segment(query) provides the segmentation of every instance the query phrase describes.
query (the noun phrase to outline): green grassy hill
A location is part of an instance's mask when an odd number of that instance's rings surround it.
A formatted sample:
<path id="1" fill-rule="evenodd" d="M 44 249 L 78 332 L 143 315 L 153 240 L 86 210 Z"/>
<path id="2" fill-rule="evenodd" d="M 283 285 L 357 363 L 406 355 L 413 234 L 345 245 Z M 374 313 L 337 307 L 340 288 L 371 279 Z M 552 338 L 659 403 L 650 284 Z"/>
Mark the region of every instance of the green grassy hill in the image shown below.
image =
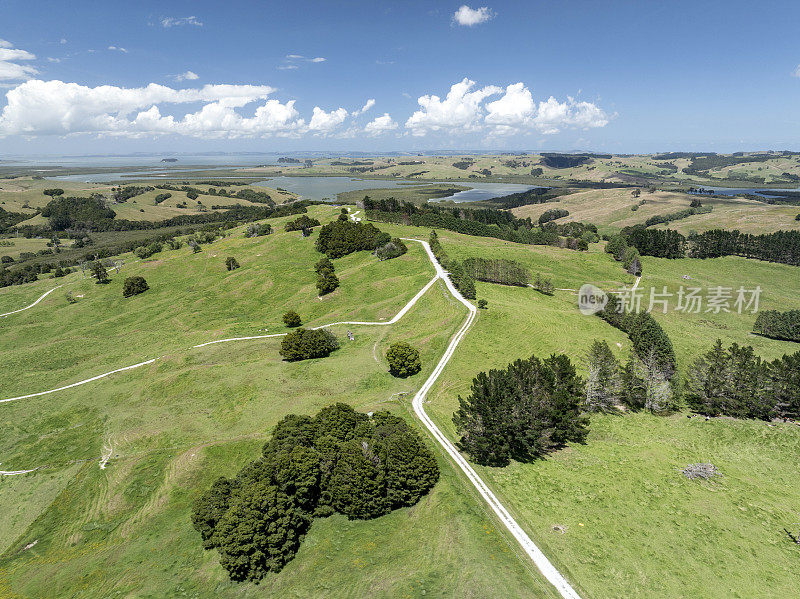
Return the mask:
<path id="1" fill-rule="evenodd" d="M 113 202 L 109 205 L 120 219 L 158 221 L 188 214 L 199 214 L 204 209 L 209 210 L 216 206 L 228 206 L 233 204 L 250 205 L 258 205 L 242 199 L 202 194 L 195 200 L 189 199 L 185 191 L 171 191 L 160 189 L 154 189 L 118 203 Z M 60 188 L 64 190 L 64 196 L 88 197 L 96 193 L 112 199 L 112 185 L 105 183 L 89 183 L 20 177 L 14 179 L 0 180 L 0 207 L 10 212 L 30 213 L 32 218 L 21 223 L 34 225 L 45 224 L 47 220 L 40 216 L 34 216 L 36 209 L 42 209 L 52 198 L 43 194 L 43 189 Z M 247 186 L 250 190 L 267 192 L 276 204 L 296 199 L 295 194 L 259 186 Z M 143 181 L 121 181 L 119 185 L 151 186 L 166 183 L 181 186 L 182 182 L 145 180 Z M 170 193 L 171 197 L 157 205 L 154 197 L 162 193 Z M 205 192 L 212 186 L 192 183 L 189 185 Z M 236 192 L 239 187 L 230 187 L 229 191 Z M 0 255 L 5 255 L 4 248 L 0 247 Z"/>
<path id="2" fill-rule="evenodd" d="M 630 188 L 611 188 L 611 189 L 579 191 L 562 197 L 555 203 L 534 204 L 515 208 L 511 211 L 519 218 L 531 217 L 535 222 L 544 211 L 555 208 L 567 209 L 570 214 L 554 221 L 560 223 L 572 221 L 588 222 L 597 225 L 600 233 L 614 234 L 624 227 L 645 223 L 649 217 L 674 213 L 689 208 L 692 201 L 699 197 L 687 193 L 668 191 L 642 192 L 639 198 L 632 197 Z M 692 230 L 700 232 L 716 228 L 735 229 L 751 233 L 765 233 L 780 230 L 800 229 L 800 222 L 794 219 L 800 210 L 799 206 L 785 206 L 732 197 L 701 197 L 702 205 L 712 207 L 712 212 L 692 216 L 654 227 L 674 229 L 686 235 Z"/>
<path id="3" fill-rule="evenodd" d="M 315 239 L 283 232 L 284 219 L 271 219 L 276 234 L 245 240 L 240 227 L 195 255 L 186 247 L 139 261 L 127 254 L 122 271 L 106 286 L 81 279 L 80 274 L 0 290 L 0 313 L 26 306 L 57 284 L 65 284 L 34 308 L 0 320 L 0 364 L 7 375 L 0 380 L 0 398 L 40 391 L 158 356 L 155 363 L 55 394 L 0 404 L 0 461 L 4 470 L 43 467 L 30 475 L 0 478 L 0 596 L 41 597 L 173 596 L 390 597 L 551 597 L 553 592 L 434 442 L 443 478 L 418 505 L 366 523 L 338 516 L 316 521 L 293 562 L 258 585 L 231 583 L 212 552 L 204 552 L 188 518 L 191 502 L 218 476 L 232 474 L 259 452 L 274 423 L 288 413 L 314 413 L 322 406 L 342 400 L 364 411 L 388 409 L 417 425 L 409 403 L 465 317 L 465 310 L 437 281 L 399 323 L 386 327 L 350 326 L 356 340 L 347 342 L 345 327 L 334 327 L 343 347 L 328 358 L 294 363 L 281 362 L 276 338 L 192 347 L 215 339 L 285 332 L 280 316 L 289 308 L 298 310 L 308 326 L 343 320 L 388 320 L 433 277 L 433 270 L 420 246 L 411 242 L 406 255 L 382 263 L 364 251 L 334 261 L 342 287 L 320 300 L 314 286 Z M 710 422 L 680 414 L 665 418 L 640 414 L 593 417 L 587 444 L 569 447 L 540 462 L 479 471 L 534 540 L 584 597 L 666 597 L 795 596 L 797 552 L 781 529 L 795 521 L 800 498 L 793 476 L 800 452 L 800 427 L 716 418 Z M 551 297 L 526 288 L 477 283 L 477 296 L 489 300 L 429 395 L 427 409 L 442 430 L 454 438 L 451 415 L 476 373 L 534 354 L 566 353 L 583 369 L 583 357 L 594 339 L 605 339 L 621 358 L 628 354 L 629 338 L 597 317 L 580 315 L 573 290 L 590 281 L 608 290 L 634 281 L 597 243 L 588 253 L 438 232 L 451 257 L 511 258 L 550 278 L 559 290 Z M 664 260 L 644 256 L 641 288 L 716 285 L 762 287 L 761 308 L 800 309 L 795 268 L 738 258 Z M 798 345 L 751 336 L 754 315 L 655 313 L 674 343 L 681 372 L 717 338 L 752 345 L 767 359 L 798 350 Z M 422 352 L 423 372 L 404 380 L 390 377 L 384 357 L 388 344 L 406 339 Z M 709 483 L 688 482 L 677 469 L 705 459 L 714 462 L 726 476 Z M 122 280 L 131 275 L 144 275 L 151 288 L 141 296 L 122 299 Z M 379 223 L 378 227 L 396 236 L 426 238 L 430 230 Z M 334 207 L 314 206 L 308 212 L 325 223 L 337 215 Z M 235 256 L 242 267 L 229 273 L 224 266 L 226 256 Z M 106 469 L 99 468 L 100 456 L 111 453 Z M 68 304 L 67 290 L 79 300 Z"/>
<path id="4" fill-rule="evenodd" d="M 154 364 L 63 392 L 4 404 L 0 452 L 4 469 L 44 468 L 26 476 L 0 478 L 0 500 L 9 508 L 0 529 L 0 595 L 104 597 L 110 592 L 139 596 L 251 596 L 270 592 L 283 596 L 385 597 L 459 594 L 468 597 L 489 597 L 501 581 L 511 597 L 552 597 L 550 588 L 517 553 L 509 538 L 495 526 L 465 482 L 440 453 L 441 480 L 432 494 L 415 506 L 371 522 L 350 522 L 338 516 L 316 522 L 297 557 L 279 574 L 254 585 L 231 584 L 213 552 L 203 552 L 188 519 L 191 501 L 219 475 L 230 475 L 258 453 L 272 426 L 287 413 L 311 413 L 332 402 L 345 401 L 364 411 L 388 409 L 412 420 L 408 398 L 396 394 L 415 390 L 428 375 L 465 314 L 440 283 L 434 284 L 402 321 L 387 327 L 350 326 L 356 341 L 347 342 L 344 326 L 333 329 L 344 346 L 327 359 L 286 364 L 278 356 L 279 338 L 190 347 L 194 344 L 223 337 L 285 331 L 279 318 L 288 307 L 297 308 L 309 325 L 346 319 L 389 320 L 434 274 L 420 246 L 413 244 L 405 256 L 382 263 L 364 252 L 335 261 L 342 287 L 320 301 L 314 287 L 314 239 L 282 232 L 283 219 L 272 221 L 281 233 L 245 240 L 240 230 L 192 255 L 187 248 L 126 265 L 109 285 L 97 285 L 70 274 L 64 288 L 84 297 L 70 306 L 60 289 L 32 309 L 3 322 L 3 369 L 20 373 L 4 379 L 1 397 L 48 388 L 161 354 Z M 390 343 L 405 339 L 421 349 L 424 371 L 406 381 L 390 377 L 384 355 Z M 3 289 L 2 306 L 20 307 L 55 283 L 44 279 L 32 285 Z M 121 296 L 122 278 L 142 273 L 152 289 L 126 301 Z M 230 274 L 223 268 L 226 255 L 236 256 L 242 267 Z M 318 206 L 311 213 L 329 220 L 336 210 Z M 109 447 L 113 455 L 104 471 L 97 464 Z"/>

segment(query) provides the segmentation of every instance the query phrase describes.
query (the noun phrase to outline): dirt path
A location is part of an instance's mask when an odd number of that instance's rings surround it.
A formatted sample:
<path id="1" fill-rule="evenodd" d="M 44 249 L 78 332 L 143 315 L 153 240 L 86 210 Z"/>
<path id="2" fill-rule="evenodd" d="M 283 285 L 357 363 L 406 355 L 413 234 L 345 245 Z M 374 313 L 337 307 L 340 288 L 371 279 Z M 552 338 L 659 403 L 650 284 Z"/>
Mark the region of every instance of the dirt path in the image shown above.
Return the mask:
<path id="1" fill-rule="evenodd" d="M 456 348 L 468 331 L 476 316 L 477 308 L 463 297 L 446 275 L 444 270 L 435 258 L 428 243 L 420 240 L 405 239 L 409 241 L 416 241 L 423 244 L 429 257 L 437 272 L 437 276 L 442 278 L 451 294 L 467 308 L 469 312 L 463 325 L 454 336 L 436 367 L 429 377 L 414 397 L 412 403 L 415 413 L 432 435 L 464 473 L 503 524 L 515 538 L 543 575 L 558 591 L 566 599 L 580 599 L 578 594 L 535 544 L 453 444 L 441 431 L 425 412 L 424 401 L 427 394 L 441 374 Z"/>
<path id="2" fill-rule="evenodd" d="M 10 315 L 24 311 L 31 308 L 35 306 L 39 303 L 50 294 L 54 291 L 63 286 L 64 285 L 61 285 L 49 290 L 39 297 L 36 301 L 29 305 L 23 308 L 6 313 L 0 315 L 0 317 L 6 317 Z"/>
<path id="3" fill-rule="evenodd" d="M 109 376 L 113 374 L 134 369 L 151 364 L 161 358 L 154 358 L 133 365 L 117 369 L 80 381 L 53 389 L 5 399 L 0 399 L 0 403 L 4 403 L 46 395 L 83 385 Z M 325 324 L 312 328 L 316 329 L 325 328 L 340 325 L 388 326 L 396 323 L 406 314 L 438 279 L 438 274 L 425 285 L 391 320 L 374 322 L 366 321 L 343 321 Z M 195 345 L 193 349 L 221 343 L 279 337 L 285 336 L 287 332 L 274 334 L 229 338 L 211 341 Z"/>

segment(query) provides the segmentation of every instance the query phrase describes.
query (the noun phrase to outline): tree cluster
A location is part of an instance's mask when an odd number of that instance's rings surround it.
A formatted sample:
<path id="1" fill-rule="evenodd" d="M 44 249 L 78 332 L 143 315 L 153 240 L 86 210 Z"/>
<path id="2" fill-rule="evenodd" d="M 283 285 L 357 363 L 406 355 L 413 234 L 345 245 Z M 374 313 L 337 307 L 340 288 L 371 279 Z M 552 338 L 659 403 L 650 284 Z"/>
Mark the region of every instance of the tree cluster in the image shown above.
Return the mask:
<path id="1" fill-rule="evenodd" d="M 268 223 L 253 223 L 247 226 L 245 233 L 245 238 L 251 238 L 261 236 L 268 235 L 272 233 L 272 226 Z"/>
<path id="2" fill-rule="evenodd" d="M 232 480 L 221 476 L 193 505 L 191 519 L 202 540 L 204 549 L 217 549 L 222 564 L 233 581 L 258 581 L 270 572 L 278 572 L 294 557 L 315 517 L 325 517 L 339 511 L 352 520 L 380 517 L 398 508 L 414 505 L 433 488 L 440 474 L 436 460 L 419 437 L 402 419 L 387 412 L 377 412 L 370 417 L 340 403 L 326 407 L 313 417 L 288 414 L 274 429 L 272 438 L 264 447 L 261 457 L 249 463 Z"/>
<path id="3" fill-rule="evenodd" d="M 375 253 L 376 257 L 381 261 L 398 257 L 406 253 L 408 248 L 401 239 L 395 237 L 386 243 L 377 247 Z M 383 233 L 380 235 L 384 235 L 388 236 L 388 234 Z M 377 242 L 380 243 L 382 239 Z"/>
<path id="4" fill-rule="evenodd" d="M 112 220 L 117 216 L 114 211 L 106 206 L 105 200 L 98 197 L 87 198 L 73 197 L 59 197 L 50 201 L 42 210 L 41 215 L 49 219 L 51 230 L 58 231 L 74 228 L 81 228 L 90 229 L 95 223 Z"/>
<path id="5" fill-rule="evenodd" d="M 26 213 L 20 213 L 10 212 L 0 207 L 0 233 L 10 232 L 13 227 L 19 223 L 32 217 L 31 215 Z"/>
<path id="6" fill-rule="evenodd" d="M 152 242 L 152 243 L 135 248 L 133 252 L 136 257 L 140 259 L 144 259 L 148 258 L 157 253 L 161 252 L 163 249 L 163 244 L 159 242 Z"/>
<path id="7" fill-rule="evenodd" d="M 800 351 L 769 362 L 763 360 L 754 354 L 753 348 L 740 346 L 734 343 L 726 350 L 719 339 L 713 348 L 694 362 L 687 377 L 685 397 L 689 406 L 699 413 L 712 416 L 725 415 L 740 418 L 751 418 L 769 420 L 775 417 L 800 418 Z"/>
<path id="8" fill-rule="evenodd" d="M 440 242 L 436 231 L 432 229 L 429 239 L 429 244 L 434 255 L 437 260 L 448 273 L 448 275 L 456 289 L 467 299 L 476 299 L 475 280 L 468 269 L 459 261 L 454 259 L 450 259 Z"/>
<path id="9" fill-rule="evenodd" d="M 565 209 L 559 208 L 555 208 L 553 209 L 549 209 L 540 215 L 538 222 L 542 224 L 564 217 L 569 216 L 569 211 Z"/>
<path id="10" fill-rule="evenodd" d="M 615 260 L 622 263 L 624 268 L 627 272 L 636 276 L 641 276 L 642 272 L 642 267 L 640 254 L 638 248 L 627 245 L 627 238 L 623 235 L 616 235 L 611 237 L 606 245 L 605 251 L 613 256 Z"/>
<path id="11" fill-rule="evenodd" d="M 97 260 L 92 263 L 91 268 L 91 273 L 96 279 L 96 284 L 105 284 L 111 281 L 110 280 L 106 268 L 100 260 Z"/>
<path id="12" fill-rule="evenodd" d="M 730 231 L 718 229 L 690 235 L 690 257 L 699 258 L 707 258 L 731 255 L 793 265 L 800 265 L 800 231 L 780 231 L 768 234 L 754 234 L 742 233 L 737 230 Z"/>
<path id="13" fill-rule="evenodd" d="M 655 414 L 666 414 L 677 410 L 680 406 L 677 384 L 673 372 L 659 360 L 655 349 L 651 348 L 642 354 L 632 351 L 626 363 L 622 364 L 616 359 L 605 341 L 595 341 L 591 348 L 587 357 L 587 368 L 589 373 L 586 390 L 586 402 L 587 410 L 597 412 L 610 412 L 621 406 L 625 406 L 632 411 L 647 410 Z"/>
<path id="14" fill-rule="evenodd" d="M 400 202 L 393 198 L 374 200 L 366 196 L 363 201 L 368 220 L 451 230 L 463 234 L 496 238 L 519 243 L 542 245 L 559 245 L 559 235 L 569 235 L 569 232 L 592 227 L 596 233 L 596 227 L 579 223 L 566 223 L 562 225 L 548 223 L 543 227 L 534 225 L 530 218 L 518 219 L 510 211 L 491 208 L 480 208 L 444 207 L 431 204 L 420 206 L 407 202 Z"/>
<path id="15" fill-rule="evenodd" d="M 115 201 L 119 203 L 125 202 L 129 199 L 156 189 L 150 186 L 120 186 L 112 188 L 112 196 Z"/>
<path id="16" fill-rule="evenodd" d="M 461 437 L 457 445 L 479 464 L 491 466 L 506 466 L 512 459 L 528 463 L 571 442 L 583 442 L 588 434 L 588 419 L 582 415 L 584 402 L 584 384 L 567 356 L 554 354 L 543 361 L 534 356 L 526 360 L 517 360 L 503 369 L 480 373 L 473 379 L 470 395 L 465 399 L 459 396 L 459 408 L 452 418 Z"/>
<path id="17" fill-rule="evenodd" d="M 800 342 L 800 310 L 793 310 L 782 312 L 770 310 L 760 312 L 754 324 L 753 332 L 769 338 L 798 342 Z"/>
<path id="18" fill-rule="evenodd" d="M 554 286 L 549 278 L 543 277 L 538 272 L 535 277 L 534 281 L 532 285 L 534 289 L 546 295 L 552 296 L 555 290 Z"/>
<path id="19" fill-rule="evenodd" d="M 563 189 L 540 187 L 536 187 L 523 192 L 518 192 L 486 200 L 481 203 L 490 204 L 497 207 L 509 210 L 513 208 L 528 205 L 545 203 L 558 201 L 558 197 L 568 192 Z M 530 171 L 533 176 L 541 176 L 542 172 L 542 168 L 535 168 Z M 534 171 L 538 171 L 537 175 Z"/>
<path id="20" fill-rule="evenodd" d="M 625 238 L 628 246 L 635 247 L 641 255 L 645 255 L 673 259 L 686 257 L 686 238 L 676 231 L 671 230 L 647 229 L 641 226 L 623 228 L 622 234 Z"/>
<path id="21" fill-rule="evenodd" d="M 383 233 L 371 223 L 356 222 L 348 220 L 336 220 L 321 227 L 315 248 L 332 259 L 339 258 L 357 251 L 373 251 L 391 241 L 391 237 Z"/>
<path id="22" fill-rule="evenodd" d="M 333 333 L 326 329 L 306 329 L 301 327 L 287 334 L 282 340 L 279 352 L 286 361 L 297 361 L 307 359 L 326 357 L 339 348 L 339 342 Z"/>
<path id="23" fill-rule="evenodd" d="M 478 257 L 473 257 L 463 260 L 464 269 L 476 280 L 507 285 L 520 286 L 527 286 L 530 281 L 530 273 L 523 265 L 516 261 L 504 259 L 490 259 Z"/>
<path id="24" fill-rule="evenodd" d="M 316 285 L 319 295 L 322 296 L 332 292 L 339 286 L 339 279 L 335 274 L 333 262 L 326 256 L 325 256 L 316 263 L 315 268 L 317 275 L 317 281 Z"/>
<path id="25" fill-rule="evenodd" d="M 649 227 L 658 224 L 665 224 L 677 220 L 684 219 L 697 214 L 704 214 L 712 212 L 713 206 L 702 206 L 699 202 L 699 200 L 693 200 L 692 205 L 697 201 L 697 206 L 693 205 L 686 209 L 662 215 L 656 215 L 652 216 L 645 221 L 645 227 Z"/>
<path id="26" fill-rule="evenodd" d="M 301 231 L 308 230 L 320 225 L 320 221 L 314 218 L 309 217 L 306 213 L 297 218 L 297 219 L 287 222 L 284 227 L 286 232 L 295 231 Z"/>
<path id="27" fill-rule="evenodd" d="M 169 227 L 217 223 L 232 224 L 303 213 L 312 202 L 306 200 L 276 207 L 244 205 L 222 206 L 217 211 L 198 214 L 187 214 L 159 221 L 134 221 L 116 218 L 113 210 L 105 207 L 105 201 L 100 197 L 80 198 L 60 197 L 50 202 L 43 209 L 42 214 L 49 219 L 49 226 L 30 226 L 22 233 L 31 237 L 45 235 L 49 236 L 52 231 L 78 230 L 83 231 L 111 231 L 148 230 Z"/>
<path id="28" fill-rule="evenodd" d="M 204 195 L 242 199 L 254 203 L 266 204 L 270 206 L 275 206 L 275 202 L 271 198 L 266 192 L 253 190 L 248 188 L 242 189 L 234 193 L 228 192 L 225 188 L 217 189 L 210 187 L 207 191 L 187 185 L 178 186 L 170 184 L 160 184 L 155 186 L 155 188 L 173 191 L 183 191 L 189 199 L 196 200 L 200 195 Z M 240 182 L 210 181 L 201 181 L 197 184 L 212 184 L 234 186 L 239 185 L 244 186 L 249 184 Z"/>
<path id="29" fill-rule="evenodd" d="M 621 375 L 624 385 L 621 401 L 633 410 L 646 409 L 655 413 L 667 413 L 677 409 L 679 396 L 677 388 L 676 371 L 676 360 L 673 346 L 667 334 L 651 314 L 645 311 L 629 312 L 619 310 L 620 298 L 610 293 L 608 303 L 598 315 L 610 324 L 626 333 L 631 341 L 632 349 L 628 362 L 621 369 Z"/>

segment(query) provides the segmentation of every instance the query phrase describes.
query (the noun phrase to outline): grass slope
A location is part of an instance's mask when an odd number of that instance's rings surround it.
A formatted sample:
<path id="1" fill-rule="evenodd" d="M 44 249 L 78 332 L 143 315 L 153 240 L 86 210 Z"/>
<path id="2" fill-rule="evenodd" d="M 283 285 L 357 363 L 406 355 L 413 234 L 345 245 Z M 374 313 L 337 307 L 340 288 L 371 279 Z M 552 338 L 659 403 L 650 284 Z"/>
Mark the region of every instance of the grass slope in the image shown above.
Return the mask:
<path id="1" fill-rule="evenodd" d="M 257 205 L 246 200 L 201 194 L 196 200 L 189 199 L 184 191 L 167 191 L 160 188 L 133 197 L 124 202 L 109 204 L 119 218 L 130 220 L 159 221 L 187 214 L 198 214 L 215 206 L 226 206 L 234 204 L 249 205 Z M 32 218 L 22 222 L 30 225 L 46 224 L 46 219 L 40 216 L 34 216 L 35 210 L 43 207 L 52 199 L 42 193 L 44 189 L 59 188 L 64 190 L 64 196 L 87 197 L 95 193 L 111 198 L 112 185 L 101 183 L 89 183 L 23 177 L 14 179 L 0 181 L 0 207 L 11 212 L 31 213 Z M 295 194 L 260 186 L 248 186 L 247 189 L 266 192 L 277 204 L 296 199 Z M 180 186 L 182 181 L 121 181 L 119 185 L 149 186 L 167 183 Z M 159 204 L 155 204 L 155 196 L 163 193 L 169 193 L 173 196 Z M 207 191 L 210 185 L 194 185 L 190 181 L 190 185 L 202 191 Z M 238 186 L 230 186 L 227 190 L 234 192 L 242 188 Z M 186 204 L 187 208 L 179 208 L 177 204 Z M 4 254 L 4 248 L 0 247 L 0 255 Z"/>
<path id="2" fill-rule="evenodd" d="M 420 387 L 465 314 L 438 282 L 400 322 L 390 327 L 350 327 L 357 338 L 327 359 L 284 365 L 277 356 L 278 340 L 222 344 L 186 351 L 189 345 L 214 338 L 281 331 L 280 314 L 296 307 L 311 325 L 333 320 L 390 318 L 433 274 L 417 244 L 402 258 L 381 263 L 362 253 L 335 261 L 342 288 L 320 301 L 313 286 L 313 240 L 283 233 L 247 241 L 237 232 L 195 256 L 182 249 L 126 266 L 123 275 L 144 274 L 153 289 L 124 303 L 118 290 L 121 274 L 107 287 L 69 279 L 85 297 L 68 307 L 59 290 L 33 309 L 3 323 L 2 365 L 16 376 L 2 382 L 4 394 L 89 375 L 161 352 L 168 355 L 151 366 L 58 394 L 4 405 L 0 449 L 4 469 L 50 466 L 0 488 L 3 502 L 39 497 L 39 504 L 20 511 L 0 533 L 0 595 L 94 597 L 116 592 L 141 596 L 250 596 L 266 593 L 302 597 L 421 596 L 515 597 L 548 596 L 551 590 L 497 528 L 474 493 L 437 449 L 444 476 L 432 494 L 414 507 L 365 524 L 336 517 L 316 522 L 296 559 L 280 574 L 257 586 L 230 584 L 212 552 L 202 552 L 187 519 L 190 501 L 218 475 L 233 473 L 258 450 L 270 427 L 288 412 L 312 413 L 332 401 L 347 401 L 362 410 L 390 409 L 411 419 L 407 399 L 392 395 Z M 800 429 L 790 425 L 638 415 L 593 418 L 588 444 L 570 447 L 540 462 L 480 471 L 531 536 L 584 596 L 793 597 L 799 578 L 792 567 L 797 553 L 781 529 L 794 521 L 800 494 L 792 478 L 800 451 Z M 489 300 L 429 395 L 428 413 L 453 438 L 452 414 L 475 373 L 533 354 L 566 353 L 580 366 L 593 339 L 605 339 L 620 357 L 628 355 L 629 339 L 598 318 L 580 315 L 570 290 L 544 296 L 531 289 L 477 283 L 477 296 Z M 575 289 L 588 281 L 610 290 L 634 280 L 595 243 L 587 253 L 440 232 L 441 242 L 452 257 L 510 258 L 551 279 L 557 288 Z M 707 261 L 645 259 L 641 288 L 716 285 L 762 287 L 762 308 L 800 308 L 795 268 L 732 257 Z M 798 345 L 751 336 L 752 314 L 655 314 L 671 336 L 682 371 L 717 338 L 754 346 L 766 359 L 796 350 Z M 390 378 L 382 357 L 390 342 L 403 339 L 421 348 L 424 372 L 405 381 Z M 688 482 L 676 469 L 701 460 L 712 460 L 726 476 L 711 483 Z M 22 307 L 54 282 L 0 290 L 0 306 Z M 429 229 L 379 224 L 394 236 L 427 238 Z M 107 470 L 100 470 L 96 461 L 109 443 L 115 448 Z M 231 273 L 221 270 L 225 255 L 235 255 L 243 267 Z M 324 206 L 311 211 L 322 220 L 333 218 L 337 210 Z"/>
<path id="3" fill-rule="evenodd" d="M 717 419 L 710 422 L 680 414 L 665 419 L 642 414 L 613 417 L 593 417 L 588 444 L 572 446 L 537 463 L 478 469 L 537 543 L 585 597 L 793 597 L 799 579 L 795 568 L 796 550 L 782 530 L 796 519 L 800 490 L 791 482 L 800 451 L 800 429 L 794 426 Z M 455 436 L 451 418 L 459 395 L 467 396 L 472 377 L 479 371 L 501 367 L 516 358 L 564 352 L 583 370 L 585 352 L 594 339 L 605 339 L 620 357 L 626 357 L 630 343 L 625 336 L 596 317 L 582 316 L 575 307 L 575 296 L 562 291 L 549 298 L 529 289 L 477 283 L 477 295 L 490 301 L 430 394 L 429 412 L 442 429 Z M 761 285 L 764 289 L 763 307 L 798 307 L 796 270 L 735 257 L 704 261 L 644 259 L 642 288 L 680 285 L 683 273 L 691 273 L 691 284 Z M 474 240 L 449 232 L 440 232 L 440 239 L 451 256 L 505 257 L 521 261 L 534 270 L 550 273 L 556 286 L 573 287 L 585 282 L 601 283 L 624 274 L 609 256 L 598 253 L 578 254 L 552 248 L 526 247 L 488 239 Z M 658 315 L 673 341 L 682 371 L 719 336 L 726 342 L 754 345 L 759 354 L 769 358 L 798 350 L 798 345 L 749 336 L 753 317 L 732 314 Z M 722 469 L 725 477 L 712 483 L 689 482 L 676 469 L 707 459 Z M 563 534 L 553 529 L 554 525 L 567 528 Z"/>
<path id="4" fill-rule="evenodd" d="M 414 244 L 405 257 L 380 263 L 364 252 L 335 261 L 342 287 L 320 302 L 313 287 L 313 240 L 283 233 L 248 241 L 238 235 L 205 247 L 200 256 L 178 251 L 148 262 L 127 265 L 125 275 L 144 273 L 152 289 L 130 302 L 111 286 L 99 286 L 72 279 L 86 295 L 75 306 L 51 297 L 15 321 L 4 321 L 4 367 L 21 373 L 20 380 L 4 384 L 4 394 L 88 375 L 166 350 L 167 356 L 152 365 L 60 393 L 1 405 L 0 452 L 4 469 L 45 466 L 43 470 L 0 483 L 0 500 L 5 504 L 36 498 L 0 529 L 0 595 L 56 597 L 154 596 L 239 597 L 262 595 L 317 597 L 492 596 L 500 586 L 508 597 L 551 597 L 551 589 L 518 554 L 458 473 L 437 449 L 443 476 L 433 492 L 416 506 L 370 522 L 350 522 L 339 516 L 316 522 L 297 557 L 283 572 L 256 585 L 229 583 L 213 552 L 203 552 L 188 519 L 191 501 L 219 475 L 231 475 L 256 455 L 273 425 L 287 413 L 312 413 L 334 401 L 345 401 L 364 411 L 389 409 L 411 420 L 408 398 L 433 368 L 465 313 L 439 282 L 396 324 L 389 327 L 350 326 L 356 341 L 346 341 L 344 326 L 333 329 L 344 345 L 329 358 L 286 364 L 278 356 L 279 339 L 237 342 L 187 350 L 189 343 L 254 331 L 254 327 L 280 331 L 279 317 L 287 307 L 297 307 L 310 324 L 346 319 L 390 319 L 434 274 L 420 247 Z M 406 340 L 422 350 L 423 372 L 405 381 L 390 377 L 383 355 L 391 342 Z M 243 267 L 231 274 L 221 269 L 227 254 L 236 255 Z M 112 447 L 112 459 L 104 471 L 97 463 L 106 446 Z M 336 210 L 321 206 L 314 215 L 331 218 Z M 10 289 L 20 301 L 29 290 Z M 25 376 L 35 362 L 38 376 Z"/>
<path id="5" fill-rule="evenodd" d="M 555 221 L 559 223 L 571 221 L 589 222 L 597 225 L 600 233 L 615 233 L 624 227 L 645 223 L 651 216 L 668 214 L 689 208 L 691 203 L 697 196 L 679 192 L 667 191 L 643 192 L 638 199 L 631 197 L 631 188 L 614 188 L 610 189 L 581 191 L 561 197 L 558 203 L 535 204 L 515 208 L 511 211 L 520 218 L 531 217 L 535 222 L 544 211 L 554 208 L 567 209 L 571 214 Z M 740 198 L 713 198 L 701 197 L 702 205 L 714 207 L 712 212 L 692 216 L 663 225 L 656 225 L 656 228 L 668 228 L 677 230 L 686 236 L 692 229 L 699 232 L 715 228 L 738 229 L 746 232 L 759 233 L 800 228 L 800 221 L 793 220 L 800 209 L 796 206 L 781 206 Z"/>

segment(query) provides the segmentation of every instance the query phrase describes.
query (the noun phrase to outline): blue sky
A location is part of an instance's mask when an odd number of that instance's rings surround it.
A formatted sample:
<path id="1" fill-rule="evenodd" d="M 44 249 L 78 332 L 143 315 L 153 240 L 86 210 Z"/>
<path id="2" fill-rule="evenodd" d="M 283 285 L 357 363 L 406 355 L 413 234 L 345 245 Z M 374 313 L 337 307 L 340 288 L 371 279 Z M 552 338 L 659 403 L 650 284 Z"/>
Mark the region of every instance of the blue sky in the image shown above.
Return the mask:
<path id="1" fill-rule="evenodd" d="M 543 1 L 470 3 L 464 10 L 461 2 L 107 2 L 0 1 L 0 153 L 78 153 L 151 151 L 427 150 L 442 149 L 565 150 L 586 149 L 613 151 L 800 149 L 799 78 L 800 49 L 796 29 L 800 19 L 800 2 L 741 2 Z"/>

